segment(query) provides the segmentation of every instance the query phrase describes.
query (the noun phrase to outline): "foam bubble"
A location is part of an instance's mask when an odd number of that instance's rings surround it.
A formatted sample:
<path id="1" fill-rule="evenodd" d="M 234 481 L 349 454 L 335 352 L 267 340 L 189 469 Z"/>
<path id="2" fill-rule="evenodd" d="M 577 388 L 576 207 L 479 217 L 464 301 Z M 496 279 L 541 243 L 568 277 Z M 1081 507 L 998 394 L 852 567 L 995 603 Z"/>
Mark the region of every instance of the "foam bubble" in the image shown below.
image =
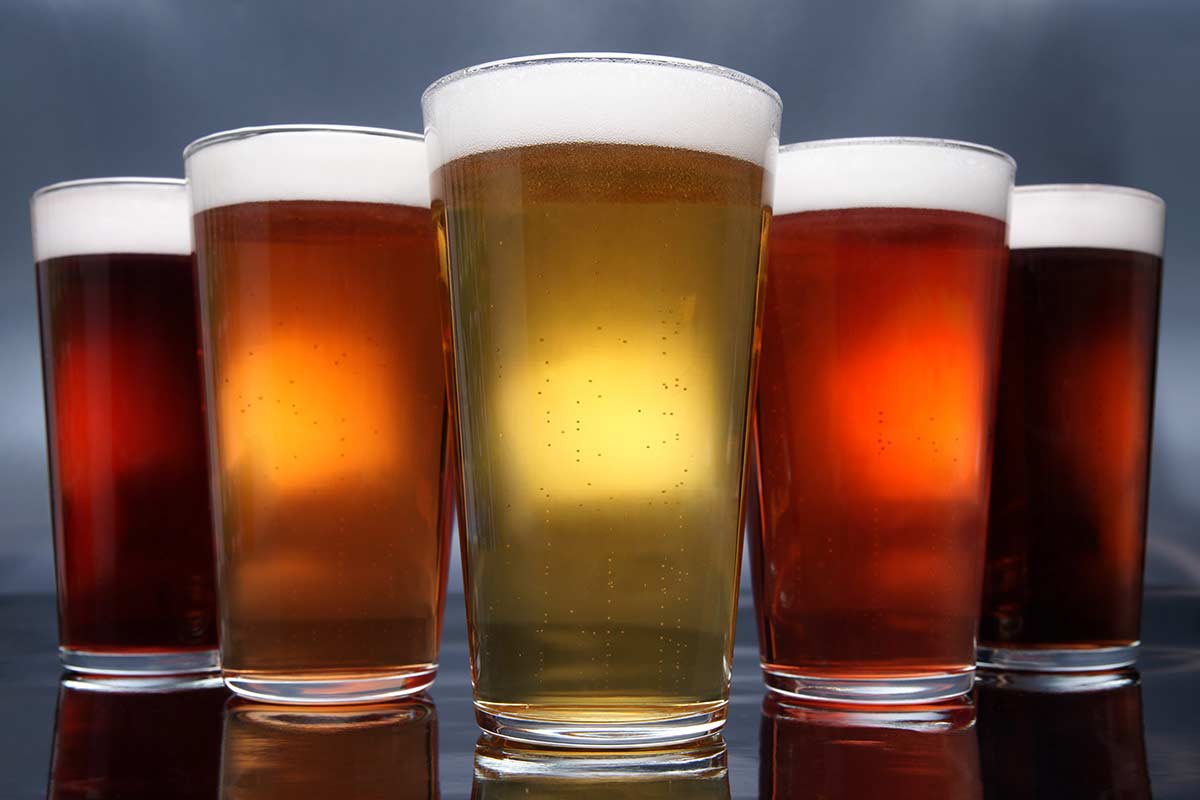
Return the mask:
<path id="1" fill-rule="evenodd" d="M 429 180 L 424 143 L 419 135 L 379 129 L 332 126 L 276 126 L 240 129 L 211 135 L 192 143 L 183 153 L 195 212 L 233 204 L 282 200 L 317 200 L 384 203 L 417 207 L 429 207 Z"/>
<path id="2" fill-rule="evenodd" d="M 617 143 L 666 146 L 731 156 L 770 168 L 777 147 L 781 106 L 777 95 L 766 85 L 733 70 L 677 59 L 616 54 L 569 54 L 516 59 L 473 67 L 445 77 L 426 89 L 422 101 L 431 169 L 470 154 L 528 145 L 565 142 Z"/>
<path id="3" fill-rule="evenodd" d="M 187 255 L 192 252 L 191 221 L 186 185 L 182 180 L 145 178 L 110 178 L 68 182 L 45 187 L 34 194 L 31 203 L 34 259 L 38 261 L 68 256 L 120 253 Z"/>
<path id="4" fill-rule="evenodd" d="M 1013 193 L 1009 235 L 1011 248 L 1082 247 L 1130 250 L 1161 257 L 1164 243 L 1165 204 L 1161 198 L 1147 192 L 1124 187 L 1082 184 L 1018 186 Z"/>
<path id="5" fill-rule="evenodd" d="M 1006 221 L 1009 197 L 1015 173 L 1015 163 L 1003 153 L 978 145 L 934 139 L 849 139 L 801 143 L 781 148 L 777 165 L 774 213 L 778 215 L 807 211 L 874 207 L 935 209 L 975 213 Z"/>

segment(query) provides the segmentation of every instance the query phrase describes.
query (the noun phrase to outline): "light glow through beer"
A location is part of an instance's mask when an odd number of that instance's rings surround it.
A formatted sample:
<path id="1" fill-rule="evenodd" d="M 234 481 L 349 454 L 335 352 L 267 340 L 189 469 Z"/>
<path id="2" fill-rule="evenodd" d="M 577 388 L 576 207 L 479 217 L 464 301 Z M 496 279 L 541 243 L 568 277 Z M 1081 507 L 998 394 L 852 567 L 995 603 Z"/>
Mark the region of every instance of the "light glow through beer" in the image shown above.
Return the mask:
<path id="1" fill-rule="evenodd" d="M 715 460 L 709 433 L 715 411 L 710 376 L 698 353 L 673 353 L 667 372 L 657 350 L 630 347 L 627 358 L 600 346 L 580 348 L 563 362 L 516 369 L 510 380 L 503 381 L 499 402 L 505 461 L 526 480 L 544 488 L 546 499 L 557 503 L 613 497 L 649 496 L 707 486 L 714 476 Z M 531 386 L 539 387 L 534 398 L 527 397 Z"/>
<path id="2" fill-rule="evenodd" d="M 397 456 L 395 408 L 387 399 L 395 387 L 379 379 L 379 371 L 370 366 L 386 357 L 362 341 L 340 341 L 334 332 L 324 331 L 303 338 L 281 337 L 265 342 L 259 351 L 247 352 L 225 372 L 228 382 L 220 391 L 221 447 L 226 462 L 232 469 L 247 464 L 264 479 L 286 489 L 302 489 L 388 467 Z"/>

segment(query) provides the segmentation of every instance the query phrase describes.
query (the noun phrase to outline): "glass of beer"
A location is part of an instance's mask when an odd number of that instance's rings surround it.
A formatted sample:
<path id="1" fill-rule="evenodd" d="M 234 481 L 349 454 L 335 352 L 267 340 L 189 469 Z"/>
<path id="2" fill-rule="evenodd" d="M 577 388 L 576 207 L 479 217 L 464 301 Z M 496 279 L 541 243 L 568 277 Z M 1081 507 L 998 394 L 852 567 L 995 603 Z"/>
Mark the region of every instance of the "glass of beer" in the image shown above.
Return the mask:
<path id="1" fill-rule="evenodd" d="M 348 703 L 383 699 L 417 692 L 434 681 L 446 577 L 446 557 L 452 506 L 442 479 L 447 440 L 447 411 L 437 266 L 423 142 L 419 135 L 386 130 L 324 126 L 285 126 L 221 132 L 193 143 L 184 151 L 194 215 L 221 588 L 222 667 L 228 686 L 240 695 L 275 702 Z"/>
<path id="2" fill-rule="evenodd" d="M 37 191 L 32 198 L 33 243 L 38 288 L 58 597 L 60 657 L 65 668 L 90 674 L 185 673 L 216 669 L 218 631 L 209 484 L 187 189 L 183 181 L 151 178 L 110 178 L 54 184 Z"/>
<path id="3" fill-rule="evenodd" d="M 485 730 L 515 739 L 573 746 L 646 746 L 701 737 L 722 726 L 728 696 L 738 580 L 748 412 L 755 366 L 756 314 L 781 105 L 773 90 L 748 76 L 715 66 L 657 57 L 600 54 L 532 57 L 474 67 L 438 80 L 423 95 L 434 209 L 452 320 L 457 422 L 461 440 L 464 570 L 477 720 Z"/>
<path id="4" fill-rule="evenodd" d="M 889 138 L 819 141 L 780 149 L 756 418 L 762 521 L 750 547 L 765 681 L 774 691 L 812 699 L 864 703 L 930 702 L 963 694 L 971 689 L 986 524 L 994 380 L 1007 257 L 1006 218 L 1015 165 L 1009 156 L 987 147 L 943 140 Z"/>
<path id="5" fill-rule="evenodd" d="M 759 800 L 796 800 L 800 798 L 838 798 L 844 800 L 913 800 L 935 798 L 950 800 L 983 800 L 975 708 L 967 697 L 935 704 L 879 708 L 814 703 L 809 704 L 769 691 L 763 703 L 760 739 Z"/>
<path id="6" fill-rule="evenodd" d="M 1018 186 L 1012 197 L 1011 252 L 1002 343 L 979 655 L 979 663 L 1001 668 L 1064 671 L 1110 669 L 1134 663 L 1139 640 L 1165 205 L 1159 197 L 1136 189 L 1093 185 Z"/>
<path id="7" fill-rule="evenodd" d="M 52 751 L 47 800 L 78 800 L 82 798 L 126 798 L 163 797 L 211 800 L 216 797 L 220 765 L 223 710 L 229 694 L 216 675 L 111 677 L 69 675 L 60 682 Z"/>

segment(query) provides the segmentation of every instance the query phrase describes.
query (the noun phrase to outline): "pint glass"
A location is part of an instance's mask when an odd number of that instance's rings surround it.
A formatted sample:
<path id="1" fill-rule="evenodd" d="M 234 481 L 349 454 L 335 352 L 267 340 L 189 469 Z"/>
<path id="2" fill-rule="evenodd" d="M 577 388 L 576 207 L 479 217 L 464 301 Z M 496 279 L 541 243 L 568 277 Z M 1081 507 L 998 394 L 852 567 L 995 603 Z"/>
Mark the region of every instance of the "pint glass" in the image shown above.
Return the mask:
<path id="1" fill-rule="evenodd" d="M 765 682 L 777 692 L 818 699 L 873 703 L 924 702 L 960 695 L 971 688 L 984 545 L 996 358 L 1007 256 L 1006 219 L 1015 162 L 991 148 L 939 140 L 871 139 L 815 142 L 783 148 L 780 153 L 765 310 L 757 418 L 762 522 L 751 548 Z"/>
<path id="2" fill-rule="evenodd" d="M 723 724 L 728 692 L 737 587 L 748 411 L 754 368 L 756 306 L 780 111 L 775 92 L 747 76 L 714 66 L 662 58 L 615 55 L 533 57 L 476 67 L 442 78 L 423 95 L 435 217 L 449 290 L 463 477 L 464 569 L 477 719 L 486 730 L 527 741 L 588 746 L 649 745 L 704 736 Z"/>
<path id="3" fill-rule="evenodd" d="M 71 671 L 115 674 L 196 672 L 216 669 L 217 628 L 213 545 L 187 190 L 181 179 L 113 178 L 55 184 L 38 191 L 32 199 L 33 241 L 38 287 L 57 582 L 61 661 Z"/>
<path id="4" fill-rule="evenodd" d="M 438 279 L 423 144 L 418 135 L 373 129 L 291 126 L 231 131 L 196 141 L 184 152 L 193 205 L 214 482 L 222 615 L 222 666 L 229 688 L 248 697 L 281 702 L 361 702 L 416 692 L 434 680 L 444 590 L 450 511 L 442 486 L 447 420 Z"/>
<path id="5" fill-rule="evenodd" d="M 1135 662 L 1140 629 L 1149 463 L 1165 208 L 1160 198 L 1132 188 L 1086 185 L 1021 186 L 1012 194 L 1011 254 L 1001 355 L 995 450 L 979 650 L 979 662 L 1001 668 L 1058 671 L 1110 669 Z"/>

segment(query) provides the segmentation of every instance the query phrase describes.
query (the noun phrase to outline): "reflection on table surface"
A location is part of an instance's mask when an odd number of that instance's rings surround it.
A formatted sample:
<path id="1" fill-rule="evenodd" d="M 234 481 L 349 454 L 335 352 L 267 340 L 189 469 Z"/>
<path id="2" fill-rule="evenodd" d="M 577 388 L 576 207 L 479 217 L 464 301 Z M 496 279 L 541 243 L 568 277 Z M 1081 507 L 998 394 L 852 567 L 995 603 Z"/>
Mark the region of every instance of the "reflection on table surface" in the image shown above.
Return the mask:
<path id="1" fill-rule="evenodd" d="M 46 630 L 48 646 L 0 633 L 11 649 L 6 663 L 0 655 L 0 694 L 10 740 L 0 751 L 0 798 L 15 800 L 26 798 L 335 798 L 509 798 L 566 797 L 865 798 L 1150 798 L 1200 798 L 1200 732 L 1196 712 L 1200 651 L 1193 644 L 1200 607 L 1175 594 L 1171 615 L 1155 615 L 1163 644 L 1143 650 L 1141 672 L 1048 676 L 1029 673 L 982 673 L 973 699 L 905 709 L 814 705 L 766 693 L 756 670 L 757 650 L 738 646 L 728 726 L 722 736 L 686 747 L 636 752 L 547 750 L 481 737 L 472 717 L 463 630 L 450 628 L 447 663 L 430 696 L 393 704 L 316 708 L 257 704 L 231 697 L 216 679 L 111 679 L 55 676 L 51 629 Z M 42 662 L 22 655 L 22 650 L 51 653 Z M 752 620 L 744 619 L 743 642 L 753 639 Z"/>
<path id="2" fill-rule="evenodd" d="M 218 678 L 118 679 L 69 677 L 60 681 L 54 739 L 47 797 L 53 799 L 138 797 L 215 798 L 221 759 L 222 713 L 228 694 Z"/>
<path id="3" fill-rule="evenodd" d="M 394 800 L 438 797 L 437 764 L 437 720 L 435 704 L 422 697 L 403 702 L 324 708 L 268 705 L 233 699 L 226 705 L 220 781 L 222 800 L 267 800 L 271 798 L 353 798 L 357 800 Z"/>
<path id="4" fill-rule="evenodd" d="M 1053 675 L 981 672 L 976 692 L 980 716 L 980 751 L 988 800 L 1042 797 L 1107 798 L 1133 800 L 1151 797 L 1144 742 L 1140 677 L 1134 669 L 1116 672 Z"/>
<path id="5" fill-rule="evenodd" d="M 969 800 L 983 797 L 978 754 L 975 706 L 967 699 L 938 704 L 904 707 L 853 707 L 811 704 L 770 694 L 764 699 L 760 744 L 760 797 L 781 800 L 792 798 L 892 798 L 951 798 Z"/>
<path id="6" fill-rule="evenodd" d="M 949 798 L 953 800 L 1047 797 L 1150 798 L 1143 736 L 1140 679 L 1133 669 L 1114 673 L 1071 675 L 982 672 L 974 698 L 917 707 L 853 707 L 811 703 L 767 693 L 763 699 L 759 746 L 759 797 L 774 800 L 813 798 Z M 333 797 L 360 800 L 439 797 L 436 705 L 425 696 L 395 703 L 338 707 L 271 706 L 230 697 L 217 679 L 108 679 L 65 677 L 60 684 L 49 798 L 172 797 L 254 800 Z M 483 800 L 518 798 L 731 798 L 727 746 L 721 735 L 683 746 L 645 750 L 555 750 L 482 735 L 475 746 L 471 797 Z"/>

